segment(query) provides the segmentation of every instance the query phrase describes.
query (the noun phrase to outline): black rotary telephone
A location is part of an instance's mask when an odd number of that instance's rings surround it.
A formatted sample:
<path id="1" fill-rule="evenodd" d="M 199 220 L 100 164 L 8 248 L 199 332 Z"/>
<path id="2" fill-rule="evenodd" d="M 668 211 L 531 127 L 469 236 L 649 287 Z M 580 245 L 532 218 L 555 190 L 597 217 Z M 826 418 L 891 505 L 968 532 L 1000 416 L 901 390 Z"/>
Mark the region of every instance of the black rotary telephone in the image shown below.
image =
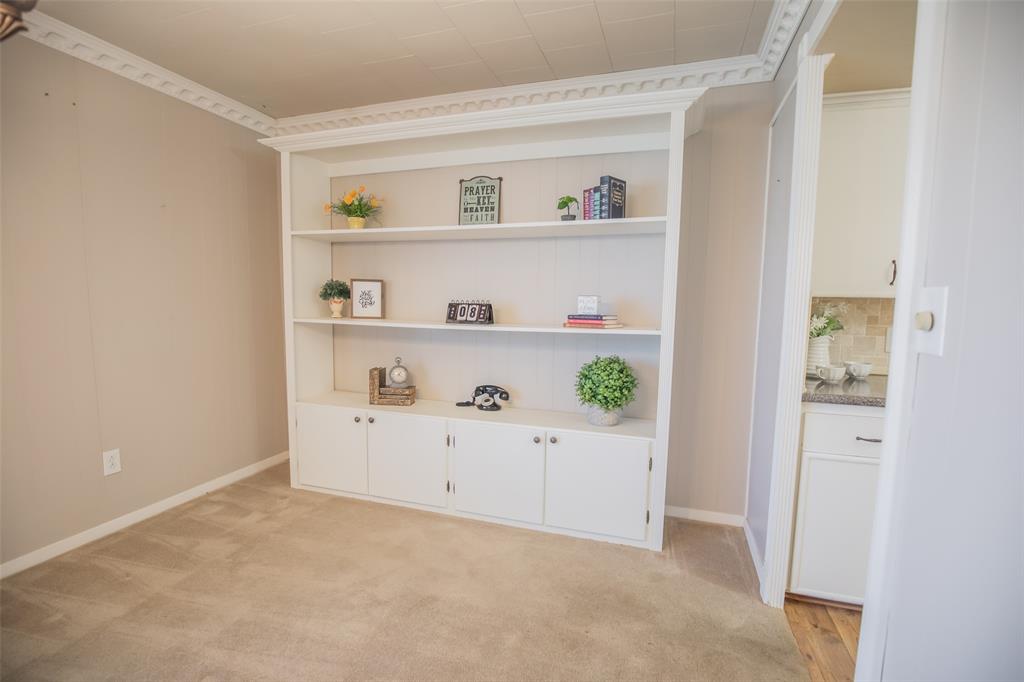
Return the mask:
<path id="1" fill-rule="evenodd" d="M 499 386 L 493 385 L 479 385 L 474 390 L 473 397 L 469 400 L 455 403 L 458 407 L 475 406 L 480 410 L 487 411 L 496 411 L 501 409 L 502 401 L 508 401 L 510 398 L 508 391 Z"/>

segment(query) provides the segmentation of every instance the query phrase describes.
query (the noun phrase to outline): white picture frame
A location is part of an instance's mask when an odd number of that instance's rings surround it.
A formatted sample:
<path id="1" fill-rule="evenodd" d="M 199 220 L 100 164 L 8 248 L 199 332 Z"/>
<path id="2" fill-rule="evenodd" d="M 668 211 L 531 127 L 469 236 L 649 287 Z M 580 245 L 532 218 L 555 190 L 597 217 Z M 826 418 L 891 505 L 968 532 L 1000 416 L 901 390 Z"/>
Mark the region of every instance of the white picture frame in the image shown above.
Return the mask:
<path id="1" fill-rule="evenodd" d="M 384 319 L 385 301 L 384 284 L 383 280 L 373 279 L 352 278 L 350 282 L 351 298 L 351 316 L 355 319 Z"/>

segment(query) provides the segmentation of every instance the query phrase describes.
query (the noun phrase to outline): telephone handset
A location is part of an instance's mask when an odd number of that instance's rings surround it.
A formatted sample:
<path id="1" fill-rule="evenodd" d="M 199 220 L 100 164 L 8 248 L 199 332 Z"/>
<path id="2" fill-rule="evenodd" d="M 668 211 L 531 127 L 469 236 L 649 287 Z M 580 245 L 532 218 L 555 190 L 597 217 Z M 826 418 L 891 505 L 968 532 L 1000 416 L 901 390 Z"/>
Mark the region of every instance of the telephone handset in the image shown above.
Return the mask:
<path id="1" fill-rule="evenodd" d="M 496 411 L 501 409 L 502 401 L 508 401 L 510 398 L 508 391 L 499 386 L 493 385 L 480 385 L 475 388 L 471 399 L 466 401 L 457 402 L 456 405 L 462 407 L 475 405 L 478 409 L 486 411 Z"/>

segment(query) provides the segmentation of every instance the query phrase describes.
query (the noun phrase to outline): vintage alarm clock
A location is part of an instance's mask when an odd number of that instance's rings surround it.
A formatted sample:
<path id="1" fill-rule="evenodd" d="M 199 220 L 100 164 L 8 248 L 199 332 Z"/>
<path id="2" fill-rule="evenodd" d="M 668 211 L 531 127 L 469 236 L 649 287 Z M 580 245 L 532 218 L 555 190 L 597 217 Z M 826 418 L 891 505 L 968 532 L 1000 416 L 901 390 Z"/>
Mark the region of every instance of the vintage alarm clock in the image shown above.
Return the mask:
<path id="1" fill-rule="evenodd" d="M 401 357 L 396 357 L 394 366 L 388 370 L 389 387 L 396 388 L 407 388 L 410 384 L 410 375 L 408 369 L 401 364 Z"/>

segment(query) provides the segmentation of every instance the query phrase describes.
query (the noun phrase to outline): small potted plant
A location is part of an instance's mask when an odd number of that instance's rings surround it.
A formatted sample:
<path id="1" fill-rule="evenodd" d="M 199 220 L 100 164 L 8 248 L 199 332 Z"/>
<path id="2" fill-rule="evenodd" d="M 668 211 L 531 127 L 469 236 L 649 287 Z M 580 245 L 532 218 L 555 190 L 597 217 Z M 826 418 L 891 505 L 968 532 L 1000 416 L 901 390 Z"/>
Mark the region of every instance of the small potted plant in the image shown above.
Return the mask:
<path id="1" fill-rule="evenodd" d="M 575 204 L 577 208 L 580 206 L 576 197 L 569 195 L 565 195 L 558 200 L 557 207 L 559 210 L 563 209 L 567 212 L 561 216 L 561 220 L 566 221 L 576 220 L 576 215 L 571 213 L 571 206 Z"/>
<path id="2" fill-rule="evenodd" d="M 614 426 L 620 422 L 623 408 L 634 400 L 638 381 L 627 363 L 619 356 L 595 357 L 594 360 L 582 366 L 577 375 L 576 391 L 579 401 L 588 407 L 587 419 L 589 423 L 598 426 Z"/>
<path id="3" fill-rule="evenodd" d="M 323 300 L 328 301 L 332 313 L 331 318 L 339 318 L 343 317 L 342 313 L 344 302 L 350 298 L 350 287 L 346 282 L 333 279 L 330 279 L 323 284 L 318 296 Z"/>
<path id="4" fill-rule="evenodd" d="M 354 229 L 361 229 L 365 227 L 366 219 L 380 210 L 380 200 L 372 194 L 367 195 L 365 186 L 361 185 L 356 189 L 351 190 L 340 201 L 324 204 L 325 213 L 346 215 L 349 228 Z"/>
<path id="5" fill-rule="evenodd" d="M 830 346 L 834 339 L 833 332 L 842 330 L 843 326 L 838 315 L 845 311 L 845 306 L 841 305 L 837 306 L 825 305 L 816 314 L 812 314 L 809 325 L 809 334 L 808 353 L 806 371 L 808 376 L 817 376 L 817 367 L 822 366 L 826 367 L 831 365 L 830 352 Z"/>

